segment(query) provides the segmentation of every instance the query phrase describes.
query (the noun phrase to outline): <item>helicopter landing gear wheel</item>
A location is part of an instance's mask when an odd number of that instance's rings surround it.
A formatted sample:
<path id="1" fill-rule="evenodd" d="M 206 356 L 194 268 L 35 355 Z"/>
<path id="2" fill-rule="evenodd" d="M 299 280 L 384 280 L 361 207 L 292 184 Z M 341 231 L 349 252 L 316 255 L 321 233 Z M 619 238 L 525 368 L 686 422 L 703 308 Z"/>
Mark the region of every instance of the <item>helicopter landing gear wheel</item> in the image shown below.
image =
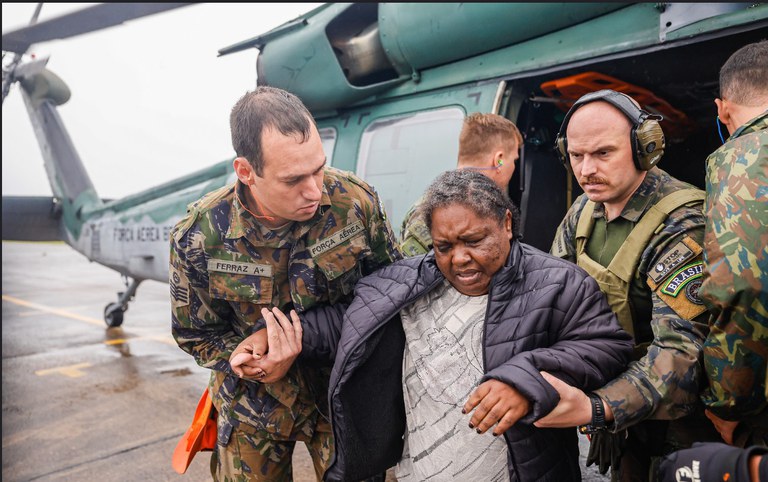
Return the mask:
<path id="1" fill-rule="evenodd" d="M 104 319 L 108 327 L 118 327 L 122 325 L 123 321 L 123 316 L 124 312 L 127 308 L 127 306 L 125 307 L 119 303 L 115 302 L 116 303 L 110 303 L 105 307 L 104 314 Z"/>
<path id="2" fill-rule="evenodd" d="M 106 324 L 109 328 L 121 326 L 123 322 L 124 312 L 128 309 L 129 303 L 134 297 L 137 287 L 144 280 L 136 278 L 132 279 L 130 283 L 128 277 L 124 275 L 123 277 L 126 287 L 126 291 L 118 292 L 118 301 L 110 303 L 104 308 L 104 319 Z"/>

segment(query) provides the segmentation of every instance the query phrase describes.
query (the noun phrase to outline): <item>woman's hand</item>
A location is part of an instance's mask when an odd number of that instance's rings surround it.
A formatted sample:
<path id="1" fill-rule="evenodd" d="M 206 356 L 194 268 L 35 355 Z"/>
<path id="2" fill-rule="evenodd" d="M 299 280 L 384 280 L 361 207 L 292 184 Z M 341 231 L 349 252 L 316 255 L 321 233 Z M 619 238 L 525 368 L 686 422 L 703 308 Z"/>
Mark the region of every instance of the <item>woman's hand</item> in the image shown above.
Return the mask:
<path id="1" fill-rule="evenodd" d="M 492 434 L 497 436 L 502 434 L 530 411 L 530 403 L 519 391 L 500 381 L 492 379 L 484 382 L 473 392 L 461 412 L 466 413 L 474 412 L 469 423 L 469 428 L 476 428 L 477 433 L 482 434 L 495 425 Z"/>

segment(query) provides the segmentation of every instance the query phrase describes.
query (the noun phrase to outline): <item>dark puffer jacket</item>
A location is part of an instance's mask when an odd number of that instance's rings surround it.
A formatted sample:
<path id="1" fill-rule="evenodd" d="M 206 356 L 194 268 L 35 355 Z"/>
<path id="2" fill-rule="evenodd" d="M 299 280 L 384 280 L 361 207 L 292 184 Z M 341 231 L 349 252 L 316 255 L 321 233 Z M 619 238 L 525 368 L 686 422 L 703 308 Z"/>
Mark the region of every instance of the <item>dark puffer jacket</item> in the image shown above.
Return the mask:
<path id="1" fill-rule="evenodd" d="M 595 281 L 575 265 L 513 240 L 508 260 L 492 279 L 486 316 L 483 357 L 485 372 L 484 380 L 497 379 L 515 388 L 531 401 L 531 411 L 504 434 L 509 450 L 508 463 L 511 481 L 581 481 L 578 459 L 578 443 L 575 429 L 539 429 L 531 424 L 556 407 L 560 397 L 538 372 L 547 371 L 572 385 L 587 390 L 601 387 L 624 369 L 632 353 L 632 338 L 622 330 Z M 303 338 L 303 358 L 332 360 L 334 365 L 329 388 L 329 403 L 336 447 L 334 459 L 325 476 L 325 480 L 359 480 L 384 471 L 398 462 L 401 457 L 406 424 L 402 387 L 402 361 L 405 339 L 399 311 L 440 284 L 444 279 L 432 253 L 399 261 L 359 280 L 355 298 L 348 308 L 339 305 L 322 307 L 302 314 Z"/>

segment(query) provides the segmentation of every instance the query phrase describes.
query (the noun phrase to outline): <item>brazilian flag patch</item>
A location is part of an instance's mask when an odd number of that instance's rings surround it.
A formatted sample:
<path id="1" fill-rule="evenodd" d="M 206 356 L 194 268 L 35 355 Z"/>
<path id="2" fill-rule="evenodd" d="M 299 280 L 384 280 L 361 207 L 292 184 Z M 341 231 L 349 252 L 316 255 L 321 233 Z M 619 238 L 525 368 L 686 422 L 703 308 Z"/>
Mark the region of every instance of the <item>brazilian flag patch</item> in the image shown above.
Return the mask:
<path id="1" fill-rule="evenodd" d="M 684 287 L 693 281 L 700 279 L 703 275 L 703 261 L 698 261 L 684 266 L 675 271 L 673 275 L 663 284 L 660 291 L 668 296 L 677 297 L 678 295 Z"/>

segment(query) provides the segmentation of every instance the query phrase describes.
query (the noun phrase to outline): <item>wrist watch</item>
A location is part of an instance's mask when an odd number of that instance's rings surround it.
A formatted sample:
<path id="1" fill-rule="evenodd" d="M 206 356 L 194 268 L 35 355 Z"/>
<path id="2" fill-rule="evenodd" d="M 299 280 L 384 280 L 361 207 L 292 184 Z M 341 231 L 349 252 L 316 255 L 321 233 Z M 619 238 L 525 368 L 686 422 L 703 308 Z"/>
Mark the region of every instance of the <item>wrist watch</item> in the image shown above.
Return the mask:
<path id="1" fill-rule="evenodd" d="M 604 430 L 607 428 L 603 403 L 601 398 L 597 395 L 593 393 L 586 394 L 590 399 L 592 410 L 592 418 L 589 424 L 579 426 L 578 429 L 581 434 L 593 434 L 599 431 Z"/>

